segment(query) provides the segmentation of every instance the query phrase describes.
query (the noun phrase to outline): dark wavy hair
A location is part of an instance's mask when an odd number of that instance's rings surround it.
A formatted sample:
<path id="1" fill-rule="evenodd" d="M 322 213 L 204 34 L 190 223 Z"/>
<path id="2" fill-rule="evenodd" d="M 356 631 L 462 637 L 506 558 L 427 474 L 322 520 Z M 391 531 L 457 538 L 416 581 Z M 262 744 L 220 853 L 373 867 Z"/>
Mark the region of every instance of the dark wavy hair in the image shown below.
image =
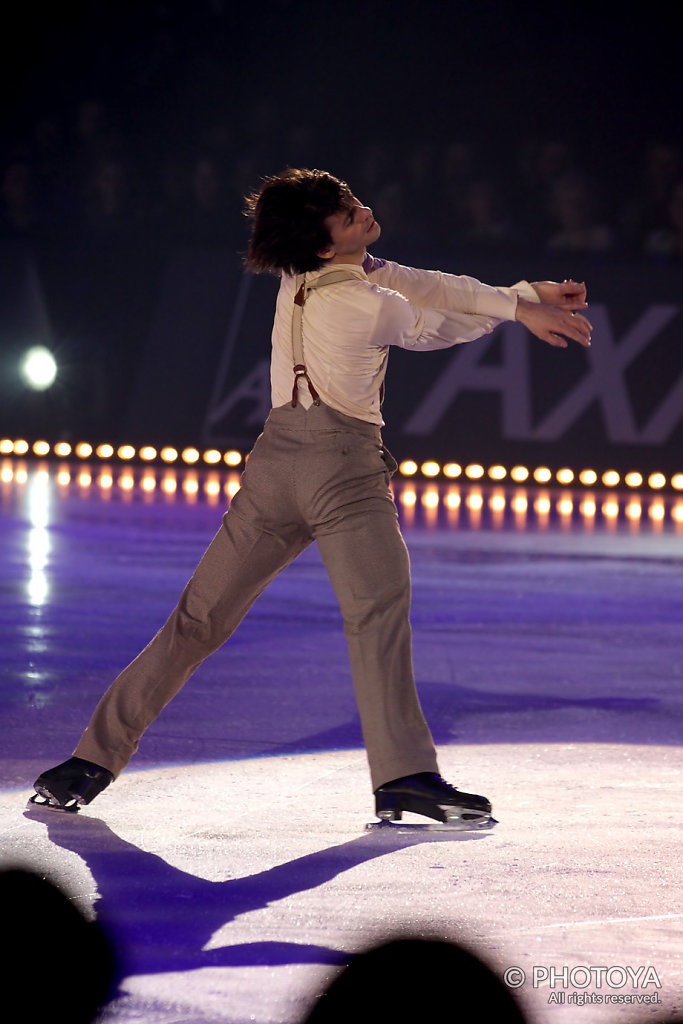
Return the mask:
<path id="1" fill-rule="evenodd" d="M 325 261 L 317 254 L 332 242 L 324 220 L 351 205 L 353 196 L 347 184 L 325 171 L 290 168 L 278 176 L 267 178 L 260 190 L 245 197 L 245 213 L 254 223 L 245 261 L 247 268 L 256 272 L 269 271 L 302 274 L 319 268 Z"/>

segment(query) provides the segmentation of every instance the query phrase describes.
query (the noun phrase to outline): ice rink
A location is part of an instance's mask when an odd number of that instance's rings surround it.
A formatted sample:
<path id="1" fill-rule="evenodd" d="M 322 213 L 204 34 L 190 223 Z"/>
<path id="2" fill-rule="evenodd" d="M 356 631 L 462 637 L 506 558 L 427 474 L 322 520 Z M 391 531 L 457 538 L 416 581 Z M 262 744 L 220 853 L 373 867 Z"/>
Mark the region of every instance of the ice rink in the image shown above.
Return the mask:
<path id="1" fill-rule="evenodd" d="M 415 662 L 422 705 L 439 747 L 441 772 L 454 785 L 490 796 L 499 824 L 491 832 L 461 833 L 411 827 L 365 831 L 374 810 L 336 601 L 315 548 L 306 552 L 263 594 L 231 641 L 206 663 L 147 733 L 130 768 L 89 807 L 75 815 L 26 807 L 36 775 L 69 756 L 103 690 L 161 626 L 214 532 L 237 477 L 230 473 L 6 460 L 0 463 L 2 790 L 0 800 L 3 864 L 34 869 L 57 883 L 86 915 L 96 915 L 111 931 L 126 969 L 118 994 L 101 1014 L 105 1024 L 298 1024 L 351 954 L 398 934 L 445 938 L 467 944 L 515 988 L 529 1022 L 656 1021 L 683 1014 L 683 909 L 681 871 L 683 695 L 683 498 L 663 494 L 446 483 L 396 483 L 396 497 L 412 562 Z M 456 1020 L 457 999 L 429 986 L 424 989 L 424 1020 Z"/>

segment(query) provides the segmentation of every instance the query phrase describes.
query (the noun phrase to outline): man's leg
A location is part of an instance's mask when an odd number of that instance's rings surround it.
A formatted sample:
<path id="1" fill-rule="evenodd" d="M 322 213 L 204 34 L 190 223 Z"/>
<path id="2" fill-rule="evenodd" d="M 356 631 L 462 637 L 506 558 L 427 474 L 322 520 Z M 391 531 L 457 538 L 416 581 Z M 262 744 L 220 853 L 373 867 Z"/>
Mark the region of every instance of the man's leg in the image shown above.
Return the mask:
<path id="1" fill-rule="evenodd" d="M 408 553 L 392 509 L 380 511 L 361 508 L 354 514 L 346 516 L 340 526 L 330 533 L 319 533 L 316 538 L 342 611 L 354 686 L 368 757 L 373 791 L 390 780 L 420 772 L 438 772 L 435 748 L 416 693 L 412 659 L 412 639 L 409 619 L 410 597 L 410 577 Z"/>
<path id="2" fill-rule="evenodd" d="M 109 769 L 117 777 L 135 752 L 143 732 L 176 694 L 203 660 L 220 646 L 233 632 L 258 596 L 279 572 L 311 542 L 301 527 L 292 526 L 278 535 L 260 528 L 233 508 L 224 516 L 224 523 L 204 555 L 170 618 L 145 649 L 117 678 L 101 700 L 74 753 L 78 757 Z"/>

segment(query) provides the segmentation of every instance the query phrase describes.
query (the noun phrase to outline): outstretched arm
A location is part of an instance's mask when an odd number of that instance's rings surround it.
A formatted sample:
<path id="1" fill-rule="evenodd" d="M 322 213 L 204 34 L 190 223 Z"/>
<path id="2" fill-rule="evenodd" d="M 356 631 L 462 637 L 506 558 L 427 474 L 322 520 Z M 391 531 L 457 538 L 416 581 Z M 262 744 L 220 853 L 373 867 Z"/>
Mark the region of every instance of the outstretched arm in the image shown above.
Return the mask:
<path id="1" fill-rule="evenodd" d="M 516 319 L 525 325 L 530 332 L 552 346 L 566 348 L 569 340 L 575 341 L 585 347 L 590 347 L 592 325 L 577 309 L 586 308 L 585 297 L 585 286 L 577 286 L 567 290 L 567 286 L 574 283 L 566 282 L 561 285 L 551 282 L 533 283 L 532 286 L 539 296 L 541 302 L 533 302 L 519 296 L 517 304 Z M 583 291 L 574 291 L 576 287 Z"/>

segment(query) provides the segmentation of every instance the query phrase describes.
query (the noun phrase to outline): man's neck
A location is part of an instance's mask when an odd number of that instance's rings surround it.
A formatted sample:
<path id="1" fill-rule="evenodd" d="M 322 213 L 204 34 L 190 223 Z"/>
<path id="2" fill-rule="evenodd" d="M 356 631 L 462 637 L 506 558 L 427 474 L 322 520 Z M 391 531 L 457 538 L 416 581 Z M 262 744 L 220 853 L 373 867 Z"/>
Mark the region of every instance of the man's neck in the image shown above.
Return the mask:
<path id="1" fill-rule="evenodd" d="M 343 264 L 348 265 L 352 264 L 362 267 L 364 261 L 366 256 L 367 251 L 364 247 L 362 250 L 356 253 L 342 255 L 336 254 L 325 261 L 326 265 L 329 266 Z"/>

